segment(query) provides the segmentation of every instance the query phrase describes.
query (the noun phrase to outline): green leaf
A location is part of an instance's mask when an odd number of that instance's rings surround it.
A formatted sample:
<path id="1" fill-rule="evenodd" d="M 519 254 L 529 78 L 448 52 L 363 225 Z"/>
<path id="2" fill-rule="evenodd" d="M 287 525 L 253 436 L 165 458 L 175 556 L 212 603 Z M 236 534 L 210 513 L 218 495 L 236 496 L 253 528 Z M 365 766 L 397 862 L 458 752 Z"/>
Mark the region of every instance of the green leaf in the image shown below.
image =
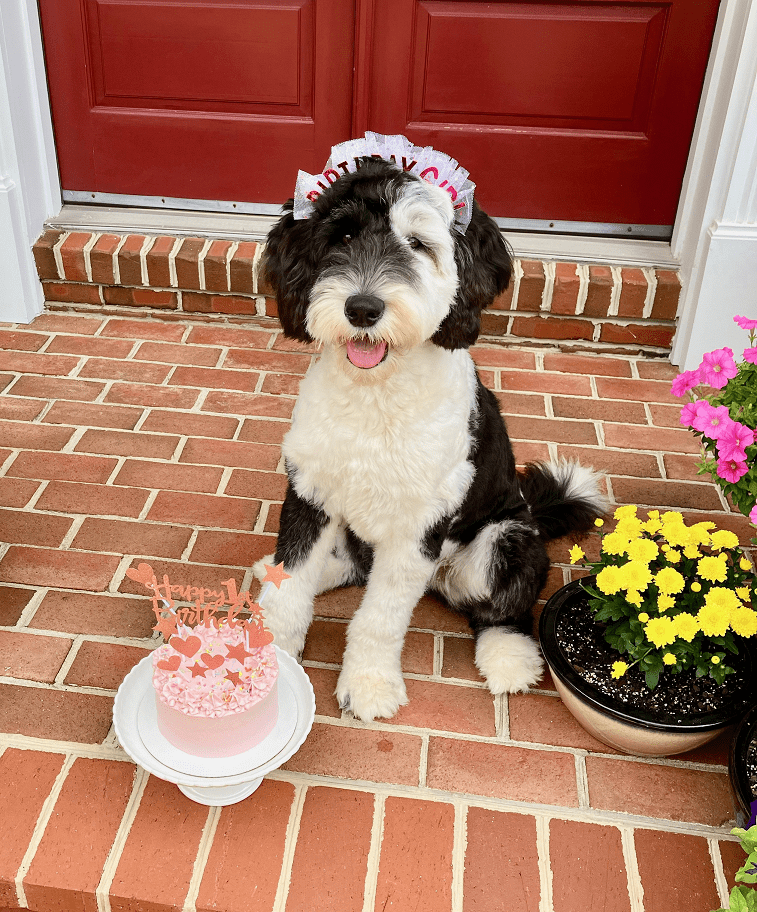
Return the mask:
<path id="1" fill-rule="evenodd" d="M 740 887 L 734 887 L 731 892 L 729 899 L 730 912 L 757 912 L 757 891 L 748 888 Z"/>
<path id="2" fill-rule="evenodd" d="M 655 670 L 650 670 L 645 673 L 645 679 L 647 687 L 652 690 L 656 687 L 659 680 L 660 671 L 657 669 Z"/>

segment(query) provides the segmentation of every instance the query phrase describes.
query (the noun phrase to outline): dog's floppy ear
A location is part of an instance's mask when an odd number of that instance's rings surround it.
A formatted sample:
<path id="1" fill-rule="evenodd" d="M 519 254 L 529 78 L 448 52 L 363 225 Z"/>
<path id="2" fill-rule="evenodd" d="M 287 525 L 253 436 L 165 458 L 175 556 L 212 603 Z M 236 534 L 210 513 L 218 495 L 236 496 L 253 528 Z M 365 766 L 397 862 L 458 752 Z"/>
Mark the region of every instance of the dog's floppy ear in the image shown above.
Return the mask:
<path id="1" fill-rule="evenodd" d="M 305 342 L 314 341 L 306 329 L 306 318 L 310 290 L 313 282 L 315 238 L 312 219 L 295 220 L 292 214 L 293 201 L 289 200 L 283 207 L 284 213 L 268 234 L 262 262 L 262 276 L 274 290 L 277 302 L 279 318 L 286 336 Z"/>
<path id="2" fill-rule="evenodd" d="M 448 349 L 467 348 L 475 342 L 479 334 L 481 311 L 491 305 L 496 296 L 506 289 L 510 280 L 512 269 L 511 253 L 496 224 L 478 205 L 474 199 L 472 219 L 464 235 L 455 232 L 455 255 L 458 273 L 458 288 L 452 309 L 432 337 L 433 343 Z"/>

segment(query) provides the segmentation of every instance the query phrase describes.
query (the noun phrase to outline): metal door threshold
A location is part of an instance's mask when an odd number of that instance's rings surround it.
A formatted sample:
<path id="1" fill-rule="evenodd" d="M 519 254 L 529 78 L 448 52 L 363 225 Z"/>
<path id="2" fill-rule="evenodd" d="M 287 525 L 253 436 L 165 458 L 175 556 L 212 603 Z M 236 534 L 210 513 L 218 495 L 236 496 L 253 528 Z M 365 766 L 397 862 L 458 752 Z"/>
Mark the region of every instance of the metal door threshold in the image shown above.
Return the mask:
<path id="1" fill-rule="evenodd" d="M 50 227 L 63 229 L 121 233 L 137 233 L 211 237 L 245 240 L 263 241 L 282 210 L 279 205 L 203 200 L 187 200 L 165 197 L 140 197 L 63 190 L 64 204 L 59 214 L 45 223 Z M 668 238 L 672 230 L 671 226 L 631 226 L 590 223 L 494 218 L 518 256 L 544 259 L 676 268 L 678 264 L 672 256 Z"/>

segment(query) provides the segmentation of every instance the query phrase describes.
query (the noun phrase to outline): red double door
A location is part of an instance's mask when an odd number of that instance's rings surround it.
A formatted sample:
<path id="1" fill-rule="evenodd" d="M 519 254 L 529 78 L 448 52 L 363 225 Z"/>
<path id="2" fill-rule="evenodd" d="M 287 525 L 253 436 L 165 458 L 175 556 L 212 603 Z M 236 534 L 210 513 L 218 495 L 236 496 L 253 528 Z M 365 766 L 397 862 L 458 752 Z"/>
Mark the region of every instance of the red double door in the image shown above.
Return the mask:
<path id="1" fill-rule="evenodd" d="M 430 145 L 455 157 L 469 170 L 482 206 L 493 215 L 509 218 L 654 225 L 673 224 L 717 13 L 718 0 L 554 0 L 550 3 L 464 0 L 40 0 L 44 42 L 63 190 L 279 204 L 292 194 L 297 170 L 320 172 L 333 144 L 370 130 L 404 134 L 418 145 Z"/>

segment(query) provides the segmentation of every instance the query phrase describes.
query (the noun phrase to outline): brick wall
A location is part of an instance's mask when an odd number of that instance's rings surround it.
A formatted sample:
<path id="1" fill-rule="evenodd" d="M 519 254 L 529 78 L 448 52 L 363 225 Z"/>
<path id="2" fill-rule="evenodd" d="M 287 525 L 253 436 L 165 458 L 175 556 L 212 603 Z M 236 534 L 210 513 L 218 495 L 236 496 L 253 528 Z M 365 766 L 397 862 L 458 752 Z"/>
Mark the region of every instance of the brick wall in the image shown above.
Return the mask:
<path id="1" fill-rule="evenodd" d="M 185 237 L 50 230 L 45 231 L 32 248 L 48 305 L 54 309 L 138 310 L 245 317 L 276 318 L 276 302 L 258 274 L 263 247 L 255 242 Z M 510 288 L 483 314 L 482 333 L 491 338 L 557 345 L 564 350 L 593 350 L 668 355 L 674 330 L 681 284 L 677 272 L 649 267 L 628 267 L 517 259 Z"/>

